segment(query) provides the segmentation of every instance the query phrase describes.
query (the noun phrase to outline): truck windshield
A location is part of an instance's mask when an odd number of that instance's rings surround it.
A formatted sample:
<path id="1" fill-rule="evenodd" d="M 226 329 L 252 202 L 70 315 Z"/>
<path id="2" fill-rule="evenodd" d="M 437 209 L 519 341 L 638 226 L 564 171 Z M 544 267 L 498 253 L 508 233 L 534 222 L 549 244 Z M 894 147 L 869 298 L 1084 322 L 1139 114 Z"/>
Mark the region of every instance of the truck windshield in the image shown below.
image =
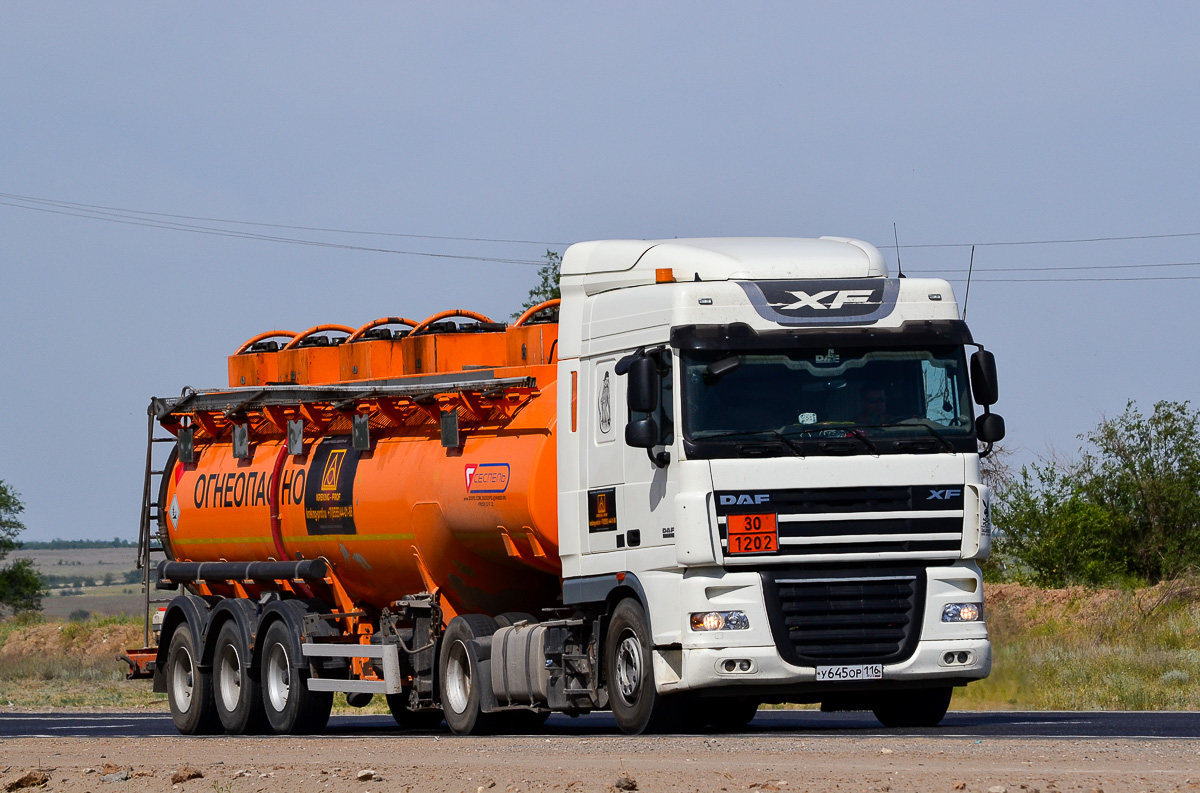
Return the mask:
<path id="1" fill-rule="evenodd" d="M 961 346 L 938 347 L 836 348 L 748 351 L 682 351 L 682 397 L 684 437 L 689 457 L 710 457 L 868 453 L 872 454 L 962 452 L 975 450 L 973 410 L 969 395 L 964 352 Z"/>

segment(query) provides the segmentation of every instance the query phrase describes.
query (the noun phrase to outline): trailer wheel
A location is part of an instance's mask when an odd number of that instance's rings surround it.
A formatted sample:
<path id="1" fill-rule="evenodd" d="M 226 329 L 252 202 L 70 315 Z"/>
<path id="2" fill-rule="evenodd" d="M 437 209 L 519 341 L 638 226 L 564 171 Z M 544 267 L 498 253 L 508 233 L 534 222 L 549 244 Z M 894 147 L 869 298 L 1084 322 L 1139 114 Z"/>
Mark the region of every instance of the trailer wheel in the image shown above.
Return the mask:
<path id="1" fill-rule="evenodd" d="M 324 729 L 330 715 L 333 697 L 332 692 L 313 692 L 306 687 L 309 676 L 306 669 L 294 667 L 300 655 L 297 639 L 284 621 L 276 621 L 267 629 L 263 645 L 261 677 L 262 698 L 268 722 L 274 731 L 281 734 L 302 734 L 319 732 Z"/>
<path id="2" fill-rule="evenodd" d="M 604 651 L 604 669 L 611 710 L 621 730 L 630 735 L 670 730 L 676 723 L 676 715 L 684 698 L 663 697 L 657 693 L 653 675 L 651 634 L 644 608 L 634 599 L 628 598 L 621 601 L 612 612 L 607 633 Z"/>
<path id="3" fill-rule="evenodd" d="M 267 725 L 257 672 L 246 665 L 250 657 L 250 648 L 246 646 L 236 622 L 229 620 L 223 625 L 218 634 L 214 650 L 213 663 L 214 700 L 219 719 L 227 732 L 236 735 L 266 732 Z"/>
<path id="4" fill-rule="evenodd" d="M 945 716 L 949 706 L 953 690 L 949 685 L 944 687 L 893 691 L 885 693 L 873 710 L 875 716 L 886 728 L 929 728 L 938 726 Z"/>
<path id="5" fill-rule="evenodd" d="M 411 710 L 408 705 L 409 698 L 407 694 L 386 694 L 387 704 L 394 719 L 399 727 L 410 730 L 433 730 L 443 721 L 443 712 L 436 710 Z"/>
<path id="6" fill-rule="evenodd" d="M 439 690 L 444 719 L 455 734 L 486 734 L 494 729 L 496 719 L 482 712 L 480 686 L 485 677 L 481 672 L 482 662 L 471 639 L 489 637 L 497 630 L 495 621 L 484 615 L 462 615 L 452 620 L 442 638 L 438 672 Z"/>
<path id="7" fill-rule="evenodd" d="M 210 734 L 220 732 L 221 726 L 215 707 L 213 696 L 213 683 L 211 673 L 200 669 L 199 658 L 189 626 L 184 622 L 174 631 L 168 651 L 166 675 L 169 705 L 173 721 L 180 733 L 191 735 L 198 734 Z"/>

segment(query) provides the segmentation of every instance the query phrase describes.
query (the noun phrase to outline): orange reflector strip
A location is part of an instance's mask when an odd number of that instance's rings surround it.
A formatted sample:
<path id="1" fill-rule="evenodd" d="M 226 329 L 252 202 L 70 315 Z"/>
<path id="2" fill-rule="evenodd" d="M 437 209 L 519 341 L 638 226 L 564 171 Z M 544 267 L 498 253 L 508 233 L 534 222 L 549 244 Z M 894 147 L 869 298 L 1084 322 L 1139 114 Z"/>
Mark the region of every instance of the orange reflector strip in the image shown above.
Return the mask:
<path id="1" fill-rule="evenodd" d="M 675 281 L 673 270 L 669 268 L 658 268 L 656 271 L 656 283 L 670 283 Z"/>
<path id="2" fill-rule="evenodd" d="M 577 432 L 577 418 L 578 372 L 573 370 L 571 373 L 571 432 Z"/>

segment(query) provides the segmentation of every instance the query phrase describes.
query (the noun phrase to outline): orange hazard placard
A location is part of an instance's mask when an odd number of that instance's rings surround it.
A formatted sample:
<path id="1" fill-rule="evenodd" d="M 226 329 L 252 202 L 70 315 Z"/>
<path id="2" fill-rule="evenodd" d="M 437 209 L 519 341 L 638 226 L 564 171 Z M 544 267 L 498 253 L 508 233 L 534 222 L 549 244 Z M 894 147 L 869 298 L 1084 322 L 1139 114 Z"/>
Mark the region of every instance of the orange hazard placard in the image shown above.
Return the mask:
<path id="1" fill-rule="evenodd" d="M 778 551 L 778 541 L 776 514 L 739 514 L 727 516 L 728 549 L 730 554 L 771 553 Z"/>

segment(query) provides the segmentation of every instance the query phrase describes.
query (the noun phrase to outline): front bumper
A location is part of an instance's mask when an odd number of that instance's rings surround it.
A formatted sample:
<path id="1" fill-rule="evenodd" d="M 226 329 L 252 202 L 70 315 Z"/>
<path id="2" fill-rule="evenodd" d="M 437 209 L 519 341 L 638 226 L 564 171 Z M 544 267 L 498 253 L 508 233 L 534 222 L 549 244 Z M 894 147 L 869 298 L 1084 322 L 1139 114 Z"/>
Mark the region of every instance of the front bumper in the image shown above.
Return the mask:
<path id="1" fill-rule="evenodd" d="M 847 682 L 816 681 L 816 665 L 798 665 L 783 658 L 772 632 L 761 578 L 757 573 L 720 571 L 685 575 L 678 590 L 683 620 L 692 612 L 738 609 L 748 614 L 750 629 L 707 633 L 692 631 L 684 624 L 679 645 L 657 647 L 654 654 L 655 678 L 660 693 L 693 690 L 732 689 L 721 693 L 746 693 L 756 689 L 764 698 L 792 696 L 792 701 L 820 701 L 820 694 L 943 685 L 960 685 L 989 676 L 991 665 L 991 648 L 984 623 L 943 623 L 940 616 L 946 603 L 982 601 L 982 579 L 973 561 L 925 568 L 919 639 L 911 655 L 883 665 L 882 679 Z M 842 662 L 872 664 L 871 659 Z"/>
<path id="2" fill-rule="evenodd" d="M 926 687 L 940 685 L 959 685 L 986 677 L 991 669 L 991 646 L 985 638 L 941 641 L 921 641 L 913 655 L 903 662 L 883 665 L 883 679 L 850 683 L 817 681 L 815 667 L 798 667 L 785 662 L 774 645 L 768 646 L 725 648 L 696 648 L 680 651 L 681 671 L 677 682 L 667 683 L 663 680 L 673 675 L 659 673 L 660 665 L 675 666 L 670 650 L 655 650 L 656 679 L 661 693 L 727 687 L 761 690 L 759 694 L 778 689 L 778 694 L 839 694 L 851 691 L 907 687 Z M 724 669 L 730 660 L 739 669 L 730 673 Z M 959 653 L 967 653 L 967 663 L 957 663 Z M 741 672 L 741 661 L 749 661 L 750 669 Z M 947 653 L 954 653 L 955 663 L 946 663 Z"/>

